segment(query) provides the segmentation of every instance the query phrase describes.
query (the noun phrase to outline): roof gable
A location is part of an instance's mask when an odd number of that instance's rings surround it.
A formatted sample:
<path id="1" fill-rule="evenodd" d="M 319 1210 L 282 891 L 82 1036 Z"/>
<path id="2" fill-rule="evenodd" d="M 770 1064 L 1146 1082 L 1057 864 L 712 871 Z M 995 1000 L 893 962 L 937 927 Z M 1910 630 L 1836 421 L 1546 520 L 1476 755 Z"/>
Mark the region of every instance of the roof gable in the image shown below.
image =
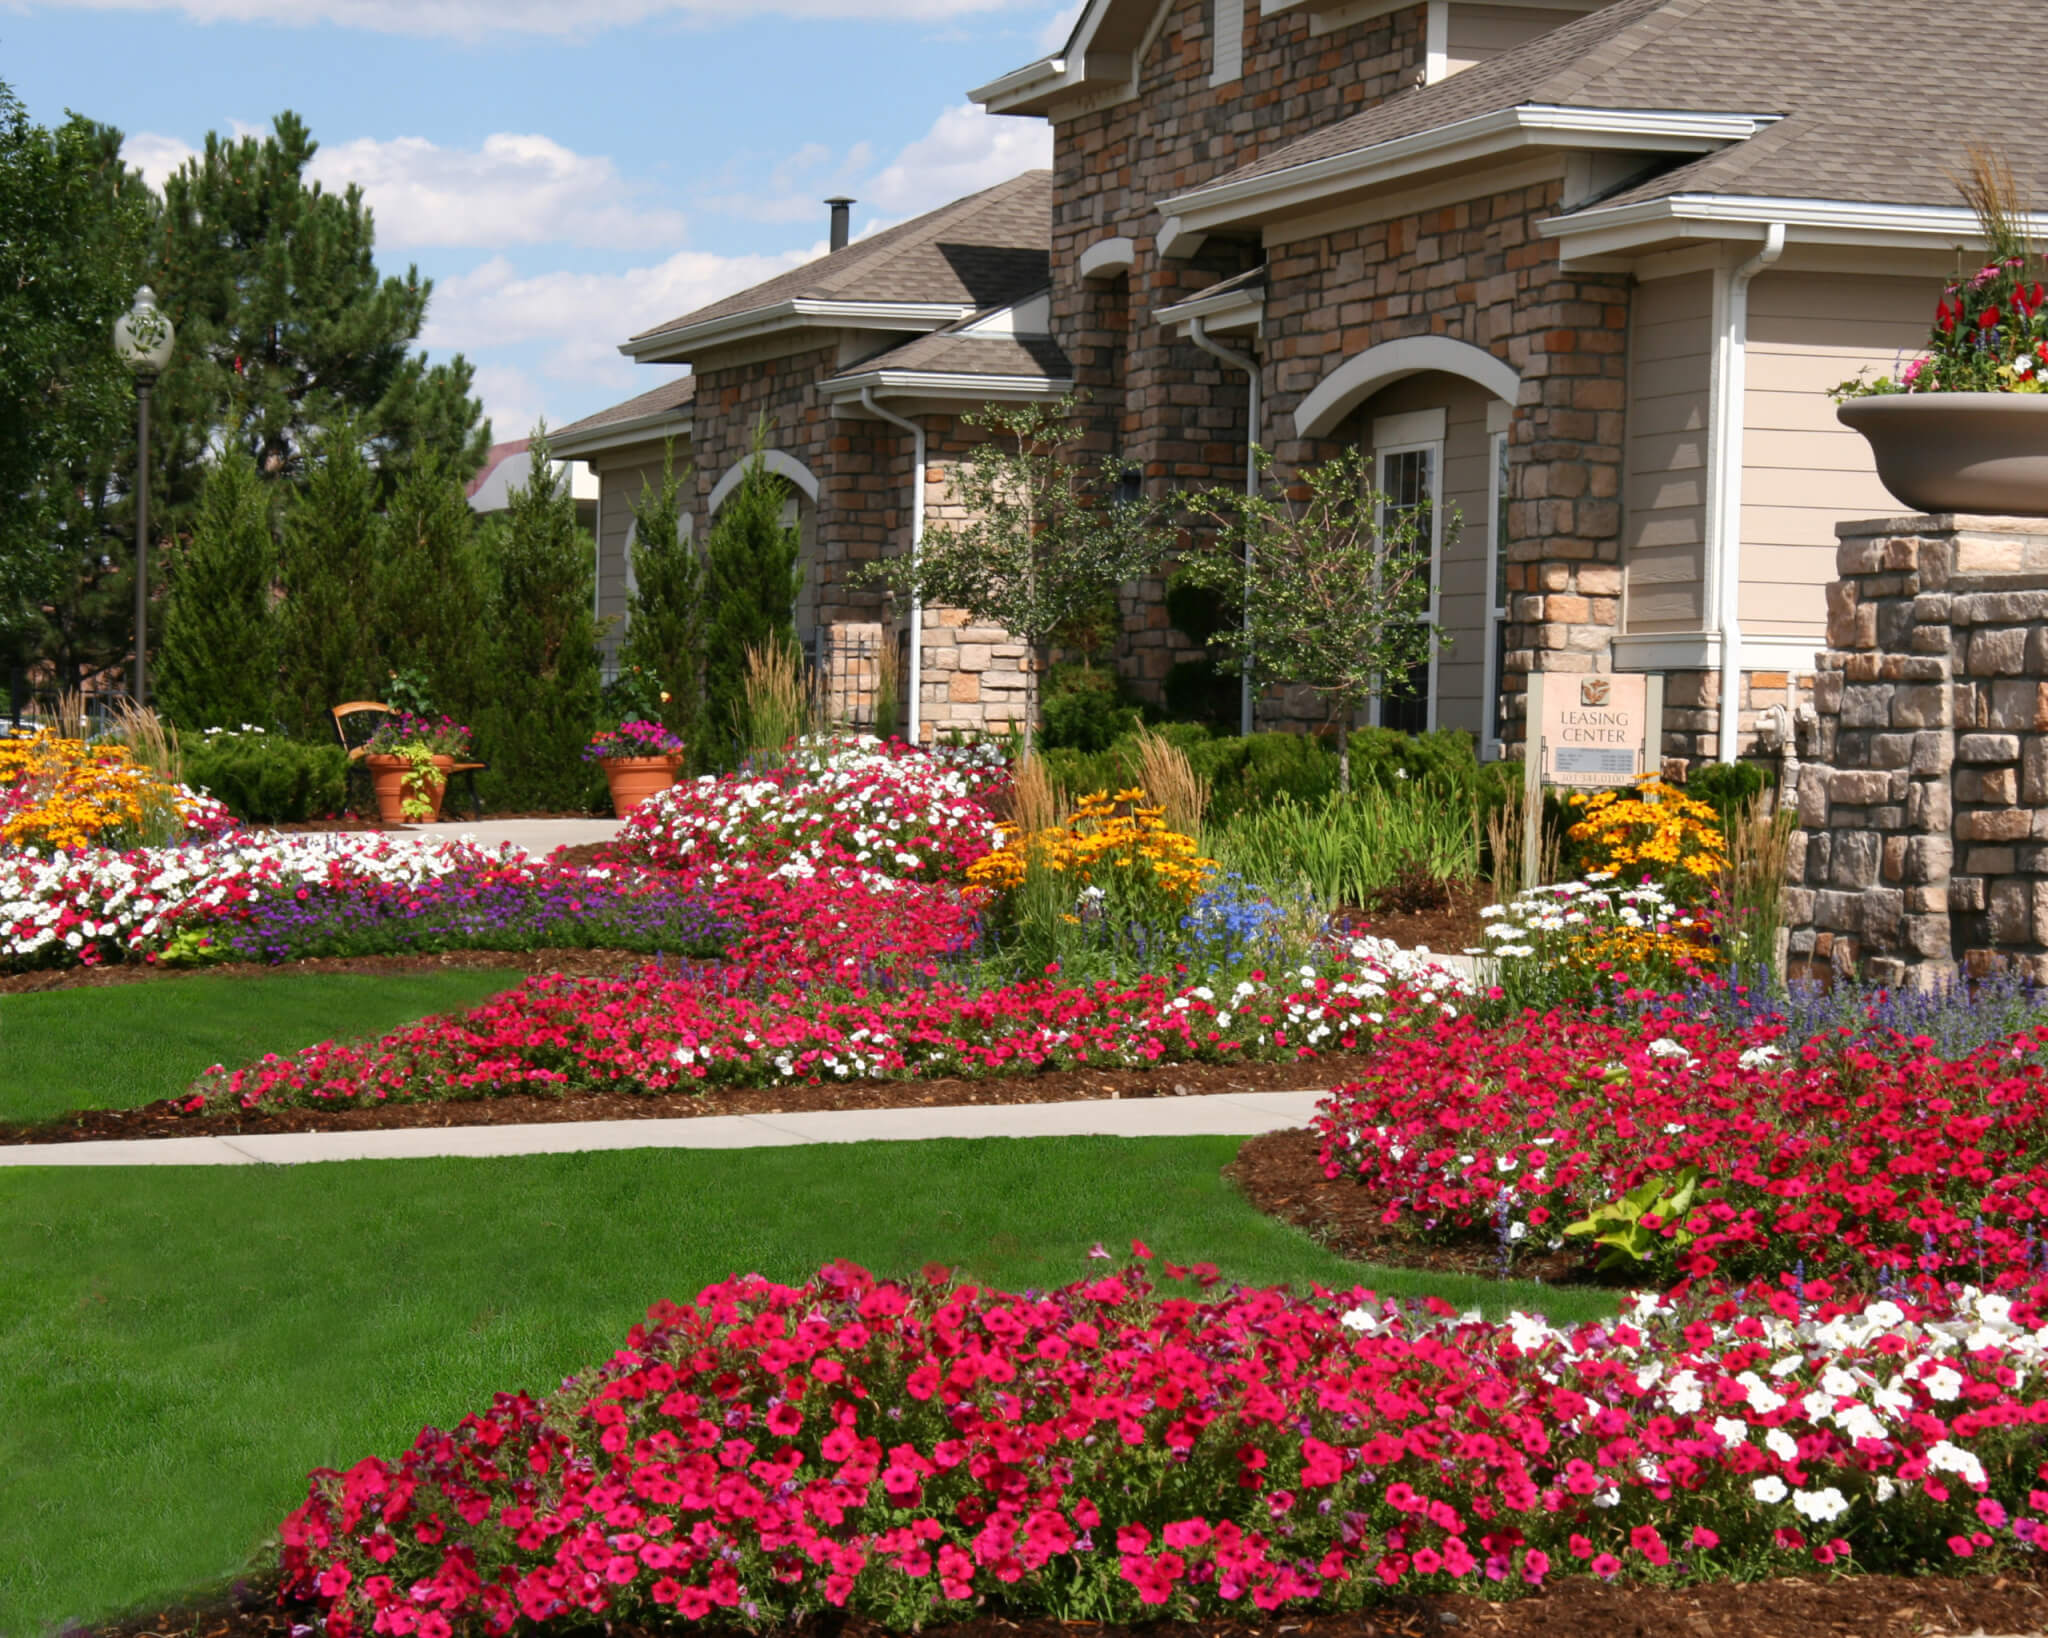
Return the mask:
<path id="1" fill-rule="evenodd" d="M 787 273 L 636 335 L 623 350 L 642 358 L 683 357 L 664 348 L 709 344 L 733 322 L 754 314 L 770 320 L 782 308 L 788 322 L 832 324 L 830 312 L 803 313 L 803 304 L 856 305 L 904 309 L 902 329 L 936 327 L 972 311 L 998 305 L 1047 281 L 1051 218 L 1051 172 L 1032 171 L 870 236 Z M 933 308 L 926 324 L 909 309 Z"/>

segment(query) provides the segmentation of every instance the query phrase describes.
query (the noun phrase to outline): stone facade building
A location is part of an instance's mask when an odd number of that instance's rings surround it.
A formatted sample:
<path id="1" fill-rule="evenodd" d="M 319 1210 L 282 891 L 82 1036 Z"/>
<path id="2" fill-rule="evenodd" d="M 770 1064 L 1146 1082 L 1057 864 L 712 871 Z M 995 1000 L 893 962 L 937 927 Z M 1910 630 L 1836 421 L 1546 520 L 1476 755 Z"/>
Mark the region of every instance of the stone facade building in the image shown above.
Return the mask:
<path id="1" fill-rule="evenodd" d="M 1971 25 L 2033 29 L 1977 0 L 1335 0 L 1089 0 L 1063 48 L 972 93 L 992 113 L 1049 122 L 1054 164 L 628 341 L 632 357 L 694 369 L 698 528 L 764 412 L 808 530 L 807 631 L 876 626 L 885 611 L 845 588 L 851 565 L 910 547 L 921 520 L 946 503 L 945 466 L 972 442 L 959 414 L 980 401 L 1085 391 L 1092 443 L 1136 462 L 1155 492 L 1245 481 L 1250 443 L 1272 452 L 1281 476 L 1349 446 L 1369 451 L 1383 490 L 1431 509 L 1436 620 L 1450 638 L 1417 699 L 1385 701 L 1373 715 L 1396 726 L 1465 728 L 1493 754 L 1516 750 L 1530 671 L 1646 670 L 1666 675 L 1665 755 L 1687 761 L 1746 751 L 1764 710 L 1806 699 L 1826 630 L 1838 524 L 1891 511 L 1862 440 L 1836 424 L 1826 388 L 1917 349 L 1958 249 L 1976 234 L 1950 183 L 1972 138 L 2034 140 L 1997 109 L 2027 107 L 2026 52 L 1932 61 L 1925 41 Z M 915 645 L 920 729 L 1003 720 L 1017 708 L 1019 652 L 991 632 L 955 642 L 947 611 L 925 610 Z M 1126 588 L 1122 665 L 1152 690 L 1187 646 L 1168 628 L 1157 582 Z M 1876 91 L 1916 64 L 1913 119 L 1899 120 Z M 1268 690 L 1262 719 L 1284 721 L 1299 704 Z"/>

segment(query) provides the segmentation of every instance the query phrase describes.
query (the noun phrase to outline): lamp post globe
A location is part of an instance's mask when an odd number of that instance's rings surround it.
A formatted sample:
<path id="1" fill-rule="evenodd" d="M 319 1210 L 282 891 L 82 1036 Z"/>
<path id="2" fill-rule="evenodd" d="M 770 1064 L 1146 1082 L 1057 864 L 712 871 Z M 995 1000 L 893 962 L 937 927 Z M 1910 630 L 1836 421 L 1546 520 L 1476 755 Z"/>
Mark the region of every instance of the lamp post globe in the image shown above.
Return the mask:
<path id="1" fill-rule="evenodd" d="M 135 657 L 131 691 L 137 707 L 147 704 L 148 499 L 149 495 L 149 406 L 155 380 L 171 359 L 176 333 L 168 317 L 158 309 L 153 291 L 146 285 L 137 290 L 131 309 L 116 320 L 113 337 L 116 354 L 134 374 L 137 388 L 138 444 L 135 497 L 136 511 L 134 634 Z"/>

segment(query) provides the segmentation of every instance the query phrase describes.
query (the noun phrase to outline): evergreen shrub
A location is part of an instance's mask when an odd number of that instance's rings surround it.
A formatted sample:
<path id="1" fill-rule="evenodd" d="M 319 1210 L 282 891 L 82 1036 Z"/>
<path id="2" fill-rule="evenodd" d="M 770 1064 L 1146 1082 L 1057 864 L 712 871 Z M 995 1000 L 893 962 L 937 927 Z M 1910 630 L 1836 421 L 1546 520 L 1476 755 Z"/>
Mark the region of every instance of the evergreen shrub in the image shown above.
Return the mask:
<path id="1" fill-rule="evenodd" d="M 185 738 L 181 746 L 185 782 L 225 803 L 237 819 L 253 823 L 293 823 L 343 812 L 349 761 L 340 743 L 299 740 L 257 732 L 217 732 Z"/>

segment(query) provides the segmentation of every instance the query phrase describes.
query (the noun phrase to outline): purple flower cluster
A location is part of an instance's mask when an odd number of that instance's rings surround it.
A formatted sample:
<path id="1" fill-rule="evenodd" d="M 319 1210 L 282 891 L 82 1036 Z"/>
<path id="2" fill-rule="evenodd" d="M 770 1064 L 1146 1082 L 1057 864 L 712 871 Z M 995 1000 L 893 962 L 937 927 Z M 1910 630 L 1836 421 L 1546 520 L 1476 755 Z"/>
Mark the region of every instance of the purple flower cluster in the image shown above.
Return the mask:
<path id="1" fill-rule="evenodd" d="M 382 885 L 341 895 L 314 891 L 301 896 L 260 899 L 230 920 L 209 923 L 193 935 L 187 953 L 200 959 L 277 963 L 320 957 L 475 949 L 605 948 L 685 955 L 715 956 L 738 934 L 701 893 L 671 879 L 649 875 L 618 878 L 560 870 L 525 881 L 460 874 L 413 885 Z"/>
<path id="2" fill-rule="evenodd" d="M 384 719 L 366 743 L 365 749 L 372 754 L 394 754 L 407 747 L 422 746 L 432 754 L 462 757 L 470 752 L 472 729 L 445 715 L 429 716 L 397 710 Z"/>
<path id="3" fill-rule="evenodd" d="M 584 751 L 584 760 L 592 762 L 621 758 L 644 758 L 676 756 L 684 749 L 684 741 L 660 722 L 642 719 L 624 721 L 613 729 L 601 730 L 594 735 Z"/>

